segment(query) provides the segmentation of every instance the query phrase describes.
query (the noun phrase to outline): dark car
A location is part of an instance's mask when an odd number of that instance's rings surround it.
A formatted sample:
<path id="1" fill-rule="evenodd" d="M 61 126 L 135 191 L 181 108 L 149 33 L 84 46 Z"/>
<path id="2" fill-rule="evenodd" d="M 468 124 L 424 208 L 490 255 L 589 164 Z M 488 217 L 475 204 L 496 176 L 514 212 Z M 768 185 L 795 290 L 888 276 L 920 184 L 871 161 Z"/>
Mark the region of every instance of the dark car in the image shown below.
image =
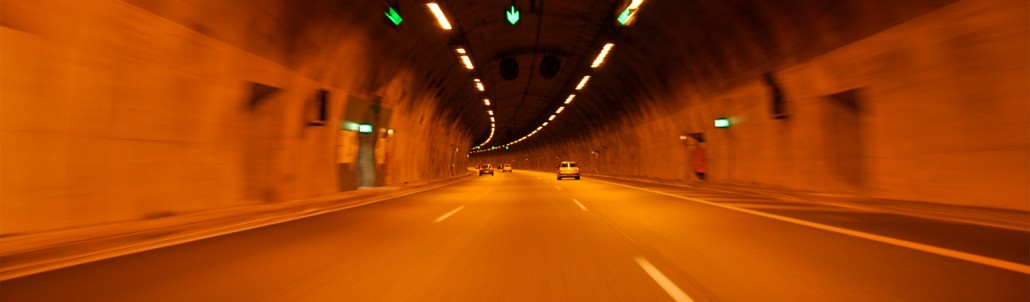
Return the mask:
<path id="1" fill-rule="evenodd" d="M 491 164 L 481 164 L 479 167 L 479 176 L 481 176 L 484 174 L 490 174 L 492 177 L 494 174 L 494 169 Z"/>

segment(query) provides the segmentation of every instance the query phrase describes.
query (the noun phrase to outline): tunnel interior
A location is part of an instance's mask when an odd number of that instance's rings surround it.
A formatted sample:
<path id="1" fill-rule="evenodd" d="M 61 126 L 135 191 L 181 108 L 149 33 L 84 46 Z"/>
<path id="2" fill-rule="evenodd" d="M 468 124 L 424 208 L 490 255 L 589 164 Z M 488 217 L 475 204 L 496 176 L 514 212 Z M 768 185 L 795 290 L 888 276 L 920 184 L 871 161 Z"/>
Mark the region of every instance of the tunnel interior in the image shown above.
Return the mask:
<path id="1" fill-rule="evenodd" d="M 0 80 L 2 84 L 2 234 L 9 235 L 311 197 L 366 187 L 396 186 L 459 176 L 478 163 L 511 163 L 516 168 L 552 172 L 560 160 L 578 161 L 584 173 L 700 183 L 721 183 L 1027 211 L 1028 207 L 1028 47 L 1026 2 L 1010 0 L 827 1 L 657 1 L 592 0 L 438 1 L 452 28 L 444 30 L 425 1 L 305 1 L 107 0 L 73 1 L 0 1 L 0 35 L 4 42 Z M 696 174 L 695 154 L 703 154 L 704 180 Z M 718 128 L 713 122 L 722 117 L 730 126 Z"/>

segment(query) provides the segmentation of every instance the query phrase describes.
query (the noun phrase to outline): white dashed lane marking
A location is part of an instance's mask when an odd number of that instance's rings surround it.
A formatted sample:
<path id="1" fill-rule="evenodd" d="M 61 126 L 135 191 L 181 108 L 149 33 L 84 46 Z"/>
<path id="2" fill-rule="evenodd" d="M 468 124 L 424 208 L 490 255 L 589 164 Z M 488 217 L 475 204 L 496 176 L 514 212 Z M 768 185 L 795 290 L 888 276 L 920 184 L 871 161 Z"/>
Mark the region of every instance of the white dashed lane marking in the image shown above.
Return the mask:
<path id="1" fill-rule="evenodd" d="M 681 302 L 690 302 L 695 301 L 691 298 L 655 267 L 646 259 L 642 257 L 635 257 L 636 262 L 641 266 L 644 271 L 654 279 L 669 295 L 674 301 Z"/>
<path id="2" fill-rule="evenodd" d="M 588 211 L 588 209 L 579 201 L 575 199 L 572 199 L 572 201 L 584 211 Z"/>
<path id="3" fill-rule="evenodd" d="M 441 216 L 434 221 L 434 223 L 438 223 L 446 219 L 452 215 L 463 209 L 466 206 L 462 205 L 464 206 L 460 206 L 453 210 Z"/>

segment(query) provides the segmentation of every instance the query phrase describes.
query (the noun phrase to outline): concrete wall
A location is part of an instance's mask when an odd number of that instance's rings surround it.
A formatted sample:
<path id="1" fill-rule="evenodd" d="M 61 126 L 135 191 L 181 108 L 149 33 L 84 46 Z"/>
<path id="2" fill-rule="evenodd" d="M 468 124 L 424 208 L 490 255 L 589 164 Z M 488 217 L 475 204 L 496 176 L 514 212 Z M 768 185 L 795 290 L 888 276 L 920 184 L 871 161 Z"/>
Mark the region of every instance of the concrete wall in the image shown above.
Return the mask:
<path id="1" fill-rule="evenodd" d="M 668 62 L 673 85 L 654 84 L 636 97 L 639 102 L 602 127 L 572 126 L 542 131 L 578 129 L 582 134 L 566 131 L 558 139 L 517 145 L 510 151 L 496 151 L 474 155 L 474 161 L 514 161 L 525 168 L 551 170 L 559 158 L 579 161 L 585 171 L 613 175 L 697 181 L 688 158 L 697 143 L 694 139 L 680 140 L 680 134 L 704 133 L 709 181 L 884 198 L 1023 210 L 1030 209 L 1029 142 L 1030 76 L 1027 2 L 1023 1 L 964 1 L 956 2 L 815 56 L 795 56 L 773 71 L 786 103 L 787 119 L 775 119 L 771 113 L 772 91 L 758 72 L 734 74 L 736 84 L 723 85 L 676 82 L 675 72 L 689 73 L 692 66 Z M 726 129 L 715 129 L 713 119 L 728 116 L 734 125 Z M 576 102 L 600 101 L 581 98 Z M 673 47 L 687 43 L 668 42 Z"/>
<path id="2" fill-rule="evenodd" d="M 179 2 L 82 0 L 0 1 L 0 148 L 0 236 L 184 213 L 258 202 L 271 202 L 338 192 L 336 164 L 337 127 L 348 97 L 382 97 L 382 106 L 393 111 L 391 126 L 396 132 L 386 150 L 395 155 L 385 185 L 442 178 L 451 175 L 447 162 L 455 144 L 464 148 L 471 143 L 454 119 L 446 118 L 438 96 L 427 90 L 421 71 L 381 55 L 373 45 L 372 34 L 336 21 L 310 33 L 332 37 L 294 37 L 275 31 L 286 16 L 281 11 L 261 9 L 248 3 L 231 6 L 210 1 Z M 309 125 L 312 98 L 319 89 L 329 90 L 329 119 L 324 126 Z M 290 47 L 290 39 L 315 40 Z M 197 6 L 219 6 L 224 14 L 217 9 L 199 10 Z"/>

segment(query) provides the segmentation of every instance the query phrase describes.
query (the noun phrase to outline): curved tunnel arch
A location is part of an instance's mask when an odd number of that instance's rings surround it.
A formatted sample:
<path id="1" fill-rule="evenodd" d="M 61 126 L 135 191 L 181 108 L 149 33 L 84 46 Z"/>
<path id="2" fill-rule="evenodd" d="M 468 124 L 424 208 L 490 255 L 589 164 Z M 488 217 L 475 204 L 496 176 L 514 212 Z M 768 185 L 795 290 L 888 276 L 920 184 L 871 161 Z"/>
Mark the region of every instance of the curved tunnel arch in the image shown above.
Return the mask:
<path id="1" fill-rule="evenodd" d="M 513 140 L 538 127 L 571 92 L 578 96 L 550 126 L 511 150 L 464 155 L 490 132 L 483 97 L 500 94 L 496 67 L 506 51 L 531 47 L 537 16 L 525 6 L 523 23 L 514 28 L 500 21 L 457 20 L 466 13 L 450 11 L 458 28 L 448 32 L 439 29 L 421 1 L 396 0 L 405 21 L 399 29 L 386 24 L 383 1 L 219 1 L 94 0 L 88 1 L 0 2 L 6 61 L 5 78 L 4 120 L 5 158 L 20 163 L 3 169 L 23 177 L 3 190 L 4 202 L 49 204 L 57 208 L 76 208 L 71 201 L 44 192 L 71 194 L 83 186 L 109 189 L 86 194 L 80 202 L 112 209 L 109 213 L 85 213 L 65 222 L 64 216 L 32 208 L 3 213 L 3 232 L 33 231 L 136 217 L 155 211 L 185 212 L 253 202 L 252 185 L 274 201 L 337 192 L 334 128 L 305 126 L 303 113 L 313 91 L 331 90 L 331 124 L 338 122 L 350 99 L 381 99 L 394 114 L 393 154 L 404 163 L 391 165 L 385 185 L 450 177 L 456 167 L 502 158 L 596 157 L 595 171 L 607 174 L 692 181 L 682 149 L 695 147 L 677 139 L 683 133 L 704 132 L 713 162 L 712 181 L 914 200 L 935 200 L 1007 208 L 1025 208 L 1026 189 L 1011 189 L 1027 179 L 1026 173 L 1003 163 L 1018 161 L 1027 144 L 1025 127 L 989 128 L 998 133 L 963 144 L 938 141 L 976 136 L 971 127 L 988 121 L 983 116 L 1002 116 L 1008 125 L 1018 125 L 1027 118 L 1013 113 L 1025 108 L 1026 26 L 1005 27 L 984 20 L 1007 18 L 1000 24 L 1026 24 L 1025 4 L 1015 0 L 829 1 L 645 1 L 631 27 L 617 27 L 608 17 L 626 1 L 566 1 L 557 6 L 575 11 L 558 14 L 543 8 L 545 21 L 580 26 L 543 34 L 550 42 L 540 48 L 564 54 L 559 79 L 532 90 L 539 95 L 511 127 Z M 783 174 L 790 167 L 807 165 L 832 156 L 824 145 L 831 135 L 811 130 L 826 125 L 826 108 L 814 105 L 850 90 L 868 105 L 859 120 L 867 162 L 861 185 L 824 182 L 837 171 L 812 169 Z M 951 182 L 949 187 L 906 184 L 932 178 L 920 157 L 932 154 L 953 162 L 980 163 L 976 149 L 1007 150 L 983 165 L 1003 171 L 1004 178 L 985 168 L 968 173 L 994 184 Z M 160 178 L 143 185 L 129 173 L 133 164 L 118 157 L 127 156 L 179 174 L 180 178 Z M 276 88 L 268 102 L 277 104 L 259 119 L 245 109 L 251 97 L 248 82 Z M 87 148 L 38 154 L 26 146 L 55 143 L 48 134 L 94 147 L 120 140 L 118 148 Z M 771 71 L 787 100 L 788 120 L 770 118 L 771 89 L 761 78 Z M 483 46 L 470 49 L 477 59 L 475 71 L 465 69 L 453 50 L 456 42 Z M 609 40 L 617 45 L 600 69 L 587 68 L 602 45 Z M 493 9 L 488 1 L 444 1 L 448 9 Z M 58 176 L 42 172 L 69 168 L 47 165 L 50 157 L 67 159 L 81 168 Z M 741 122 L 726 132 L 711 127 L 712 118 L 727 115 Z M 270 173 L 269 179 L 251 180 L 244 176 L 249 165 Z M 923 108 L 904 101 L 923 98 L 938 100 L 941 108 Z M 242 138 L 257 132 L 271 144 L 249 145 Z M 1007 79 L 992 83 L 967 74 L 977 71 Z M 887 123 L 919 109 L 918 117 L 897 126 Z M 489 83 L 485 94 L 477 91 L 470 80 L 476 76 Z M 970 105 L 979 94 L 999 104 L 988 106 Z M 592 75 L 584 91 L 573 90 L 581 75 Z M 211 194 L 210 200 L 176 204 L 179 199 Z M 133 193 L 115 194 L 114 188 L 143 186 Z M 153 200 L 157 207 L 134 206 L 141 198 Z M 939 132 L 919 124 L 946 123 Z M 957 177 L 963 169 L 955 167 L 941 173 Z M 499 128 L 492 144 L 505 144 Z M 252 147 L 269 154 L 249 158 Z M 990 191 L 989 196 L 973 198 L 969 192 Z M 489 33 L 504 33 L 509 41 L 499 41 Z M 541 159 L 532 169 L 551 170 Z M 200 187 L 190 194 L 174 188 Z M 896 166 L 904 168 L 900 176 L 889 173 Z M 187 179 L 205 175 L 207 184 Z M 933 137 L 928 144 L 907 143 Z M 989 35 L 999 38 L 989 41 L 975 38 Z M 202 154 L 192 159 L 175 154 Z"/>

